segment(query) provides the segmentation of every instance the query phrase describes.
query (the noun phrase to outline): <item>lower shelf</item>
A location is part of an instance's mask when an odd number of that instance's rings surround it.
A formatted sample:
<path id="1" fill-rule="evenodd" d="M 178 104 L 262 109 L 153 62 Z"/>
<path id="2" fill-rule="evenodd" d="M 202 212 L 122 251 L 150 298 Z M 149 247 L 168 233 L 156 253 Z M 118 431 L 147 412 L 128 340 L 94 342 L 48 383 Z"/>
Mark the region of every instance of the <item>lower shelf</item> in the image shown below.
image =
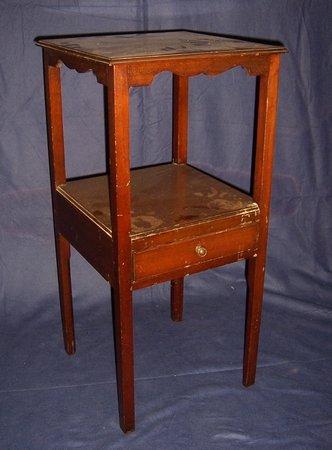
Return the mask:
<path id="1" fill-rule="evenodd" d="M 188 165 L 166 164 L 132 170 L 131 175 L 132 199 L 132 230 L 131 234 L 132 246 L 132 284 L 138 287 L 184 275 L 254 255 L 257 248 L 259 208 L 250 196 Z M 81 254 L 108 280 L 112 280 L 112 229 L 110 221 L 110 210 L 108 190 L 108 179 L 106 174 L 69 181 L 58 187 L 56 195 L 56 225 L 58 229 Z"/>
<path id="2" fill-rule="evenodd" d="M 205 173 L 188 165 L 167 164 L 131 170 L 132 204 L 132 238 L 144 237 L 148 234 L 155 234 L 176 228 L 183 228 L 198 223 L 234 216 L 245 212 L 258 211 L 258 207 L 251 197 Z M 111 233 L 110 212 L 107 175 L 101 175 L 70 181 L 58 187 L 58 191 L 86 214 L 92 217 Z"/>

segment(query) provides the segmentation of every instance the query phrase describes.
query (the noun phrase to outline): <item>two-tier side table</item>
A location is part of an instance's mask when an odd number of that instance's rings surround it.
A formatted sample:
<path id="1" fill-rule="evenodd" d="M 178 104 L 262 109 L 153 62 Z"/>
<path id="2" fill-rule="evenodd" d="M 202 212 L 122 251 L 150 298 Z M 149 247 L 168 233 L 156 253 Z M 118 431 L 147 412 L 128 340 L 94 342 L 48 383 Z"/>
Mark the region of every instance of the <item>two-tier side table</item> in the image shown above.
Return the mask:
<path id="1" fill-rule="evenodd" d="M 111 284 L 112 294 L 120 426 L 125 432 L 135 429 L 134 401 L 133 313 L 132 290 L 166 281 L 171 281 L 171 318 L 176 321 L 182 320 L 183 300 L 183 279 L 187 275 L 243 259 L 247 260 L 247 277 L 248 287 L 243 374 L 243 384 L 248 386 L 254 383 L 255 376 L 262 303 L 268 227 L 280 54 L 286 51 L 285 47 L 224 38 L 218 36 L 182 31 L 118 35 L 83 36 L 38 40 L 37 44 L 43 47 L 51 181 L 59 287 L 64 340 L 66 351 L 72 355 L 75 351 L 75 343 L 69 258 L 71 244 Z M 198 74 L 215 75 L 238 66 L 243 67 L 249 75 L 258 76 L 259 88 L 253 182 L 252 194 L 248 195 L 187 164 L 188 100 L 188 79 Z M 108 164 L 106 174 L 71 180 L 66 178 L 62 112 L 60 69 L 61 63 L 79 72 L 93 71 L 98 81 L 106 87 L 107 99 Z M 173 130 L 172 159 L 170 163 L 130 170 L 129 90 L 132 86 L 149 86 L 156 75 L 163 71 L 170 71 L 173 75 Z"/>

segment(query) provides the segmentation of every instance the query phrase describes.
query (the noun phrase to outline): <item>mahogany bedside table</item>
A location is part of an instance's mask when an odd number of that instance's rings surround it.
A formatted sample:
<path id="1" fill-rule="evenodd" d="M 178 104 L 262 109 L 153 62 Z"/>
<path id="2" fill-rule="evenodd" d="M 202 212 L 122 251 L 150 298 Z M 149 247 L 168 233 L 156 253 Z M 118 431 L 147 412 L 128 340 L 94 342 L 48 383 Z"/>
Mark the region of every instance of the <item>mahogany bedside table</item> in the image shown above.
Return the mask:
<path id="1" fill-rule="evenodd" d="M 255 376 L 264 280 L 277 100 L 278 78 L 280 54 L 287 50 L 283 47 L 223 38 L 218 36 L 181 31 L 136 34 L 42 39 L 36 43 L 43 47 L 46 104 L 48 129 L 50 168 L 57 261 L 63 332 L 66 351 L 72 355 L 75 351 L 75 345 L 70 270 L 70 245 L 74 246 L 83 256 L 111 285 L 112 291 L 117 379 L 120 425 L 124 432 L 133 430 L 135 425 L 132 290 L 141 288 L 169 280 L 171 284 L 171 318 L 176 321 L 182 320 L 183 298 L 183 278 L 187 275 L 243 259 L 247 260 L 248 297 L 247 301 L 243 380 L 245 387 L 254 384 Z M 259 90 L 255 156 L 252 197 L 187 164 L 188 98 L 188 78 L 199 74 L 216 75 L 237 66 L 243 67 L 248 74 L 259 77 Z M 109 161 L 107 174 L 67 181 L 65 169 L 60 70 L 61 63 L 79 72 L 92 71 L 107 90 Z M 134 86 L 147 86 L 161 71 L 171 71 L 173 75 L 173 159 L 170 163 L 130 170 L 129 133 L 129 89 Z"/>

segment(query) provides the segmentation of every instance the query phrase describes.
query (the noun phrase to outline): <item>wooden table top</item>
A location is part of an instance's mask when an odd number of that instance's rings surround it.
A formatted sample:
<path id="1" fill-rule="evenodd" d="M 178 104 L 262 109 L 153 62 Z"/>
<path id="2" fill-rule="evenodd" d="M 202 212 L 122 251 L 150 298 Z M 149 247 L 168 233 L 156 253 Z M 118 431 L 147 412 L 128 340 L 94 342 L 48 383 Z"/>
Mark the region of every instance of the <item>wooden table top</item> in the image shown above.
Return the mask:
<path id="1" fill-rule="evenodd" d="M 168 57 L 188 55 L 226 53 L 230 54 L 237 53 L 279 53 L 287 51 L 285 47 L 276 45 L 269 45 L 260 43 L 222 37 L 215 35 L 183 31 L 171 31 L 169 32 L 155 32 L 132 34 L 117 34 L 85 36 L 62 37 L 49 39 L 41 39 L 37 40 L 37 45 L 53 49 L 60 51 L 71 52 L 100 61 L 112 62 L 119 61 L 137 59 L 147 59 L 159 57 Z"/>

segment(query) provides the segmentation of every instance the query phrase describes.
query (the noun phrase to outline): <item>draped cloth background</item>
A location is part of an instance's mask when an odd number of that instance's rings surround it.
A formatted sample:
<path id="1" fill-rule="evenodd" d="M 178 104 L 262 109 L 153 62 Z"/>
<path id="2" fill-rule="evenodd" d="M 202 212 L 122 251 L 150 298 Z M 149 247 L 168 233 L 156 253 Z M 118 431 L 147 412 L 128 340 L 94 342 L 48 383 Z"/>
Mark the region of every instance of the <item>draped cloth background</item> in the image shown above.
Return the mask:
<path id="1" fill-rule="evenodd" d="M 332 3 L 328 1 L 244 0 L 109 0 L 70 0 L 20 1 L 0 1 L 0 299 L 1 329 L 0 352 L 0 448 L 5 449 L 68 449 L 72 448 L 115 449 L 237 449 L 241 448 L 316 449 L 331 448 L 331 406 L 328 389 L 331 372 L 331 240 L 331 35 Z M 78 353 L 73 357 L 66 356 L 62 345 L 50 197 L 41 51 L 32 41 L 38 36 L 82 33 L 154 30 L 187 29 L 283 42 L 290 52 L 282 58 L 278 122 L 266 286 L 257 382 L 250 390 L 242 387 L 241 380 L 245 295 L 244 264 L 238 263 L 186 278 L 185 322 L 174 324 L 169 319 L 169 284 L 135 292 L 135 323 L 137 431 L 124 437 L 118 425 L 109 285 L 73 250 L 72 272 Z M 197 76 L 191 80 L 189 158 L 192 163 L 243 188 L 249 187 L 255 81 L 239 68 L 216 77 Z M 63 68 L 64 123 L 69 177 L 105 170 L 102 88 L 91 73 L 81 74 Z M 171 144 L 171 75 L 165 72 L 157 77 L 151 87 L 131 90 L 132 128 L 132 166 L 169 161 Z"/>

